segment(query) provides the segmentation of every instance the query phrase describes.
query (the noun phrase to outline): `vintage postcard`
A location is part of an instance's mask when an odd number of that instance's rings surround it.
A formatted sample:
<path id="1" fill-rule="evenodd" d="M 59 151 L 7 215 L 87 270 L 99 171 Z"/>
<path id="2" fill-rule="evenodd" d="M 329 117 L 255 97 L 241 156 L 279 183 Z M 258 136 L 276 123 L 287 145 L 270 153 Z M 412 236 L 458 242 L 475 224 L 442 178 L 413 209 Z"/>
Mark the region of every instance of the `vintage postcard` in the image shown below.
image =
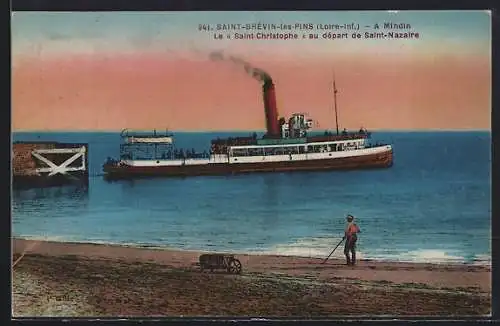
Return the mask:
<path id="1" fill-rule="evenodd" d="M 12 12 L 12 240 L 12 317 L 133 317 L 261 317 L 330 318 L 360 316 L 488 316 L 491 312 L 491 12 L 481 11 L 133 12 Z"/>

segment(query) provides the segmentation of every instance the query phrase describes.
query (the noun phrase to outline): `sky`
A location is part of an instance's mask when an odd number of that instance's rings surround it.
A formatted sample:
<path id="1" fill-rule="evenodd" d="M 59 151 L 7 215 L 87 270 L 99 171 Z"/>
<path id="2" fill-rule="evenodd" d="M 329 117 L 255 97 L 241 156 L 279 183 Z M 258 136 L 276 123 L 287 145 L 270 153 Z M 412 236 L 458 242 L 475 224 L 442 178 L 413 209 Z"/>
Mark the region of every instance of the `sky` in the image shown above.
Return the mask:
<path id="1" fill-rule="evenodd" d="M 260 82 L 247 74 L 242 66 L 230 61 L 212 61 L 209 54 L 221 50 L 226 57 L 237 57 L 268 73 L 275 83 L 279 115 L 287 117 L 296 112 L 304 112 L 314 120 L 316 129 L 330 129 L 335 126 L 332 81 L 336 80 L 339 124 L 342 128 L 357 129 L 362 126 L 368 129 L 491 129 L 491 14 L 487 11 L 345 11 L 339 12 L 316 11 L 308 12 L 12 12 L 12 127 L 14 131 L 29 130 L 119 130 L 123 129 L 218 130 L 262 130 L 266 127 Z M 218 24 L 291 24 L 293 29 L 216 31 Z M 256 35 L 260 33 L 296 33 L 299 39 L 275 40 L 235 39 L 236 33 Z M 365 33 L 387 32 L 417 32 L 420 38 L 380 39 L 365 38 Z M 352 24 L 360 30 L 321 29 L 318 25 Z M 409 24 L 411 28 L 399 30 L 383 29 L 384 22 Z M 347 39 L 331 38 L 324 32 L 334 34 L 347 32 Z M 295 28 L 295 24 L 313 24 L 313 30 Z M 212 31 L 200 30 L 200 25 L 212 27 Z M 361 38 L 352 38 L 352 32 L 360 33 Z M 318 39 L 309 39 L 310 34 L 318 34 Z M 224 39 L 214 39 L 220 33 Z"/>

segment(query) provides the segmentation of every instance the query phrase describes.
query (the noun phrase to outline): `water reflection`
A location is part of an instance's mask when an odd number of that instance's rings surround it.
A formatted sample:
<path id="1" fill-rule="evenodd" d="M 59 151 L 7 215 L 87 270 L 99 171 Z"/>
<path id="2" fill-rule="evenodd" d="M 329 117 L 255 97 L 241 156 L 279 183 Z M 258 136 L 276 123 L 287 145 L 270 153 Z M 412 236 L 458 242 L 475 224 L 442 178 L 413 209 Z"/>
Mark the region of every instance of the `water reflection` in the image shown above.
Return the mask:
<path id="1" fill-rule="evenodd" d="M 86 208 L 88 204 L 88 185 L 84 184 L 77 185 L 69 185 L 56 187 L 42 188 L 18 189 L 13 189 L 12 195 L 13 215 L 28 213 L 37 210 L 49 211 L 53 209 L 55 214 L 55 211 L 59 211 L 63 208 L 80 210 Z"/>

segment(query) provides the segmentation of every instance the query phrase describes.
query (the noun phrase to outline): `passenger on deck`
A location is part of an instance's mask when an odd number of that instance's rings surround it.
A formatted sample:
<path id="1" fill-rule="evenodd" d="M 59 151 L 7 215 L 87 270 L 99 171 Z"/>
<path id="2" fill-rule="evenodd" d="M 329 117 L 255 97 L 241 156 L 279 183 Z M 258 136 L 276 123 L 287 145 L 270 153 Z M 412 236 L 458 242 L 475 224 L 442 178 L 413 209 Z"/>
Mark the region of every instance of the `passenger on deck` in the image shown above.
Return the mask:
<path id="1" fill-rule="evenodd" d="M 348 133 L 347 129 L 345 127 L 342 132 L 342 135 L 346 136 Z"/>

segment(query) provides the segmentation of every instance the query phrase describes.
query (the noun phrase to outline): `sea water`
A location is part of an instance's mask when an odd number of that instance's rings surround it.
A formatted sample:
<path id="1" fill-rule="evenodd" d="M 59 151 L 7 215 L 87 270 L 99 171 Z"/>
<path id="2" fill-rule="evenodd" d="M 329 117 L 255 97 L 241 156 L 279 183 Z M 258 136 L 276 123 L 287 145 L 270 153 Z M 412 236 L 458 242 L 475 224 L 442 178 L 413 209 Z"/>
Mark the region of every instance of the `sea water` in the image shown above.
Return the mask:
<path id="1" fill-rule="evenodd" d="M 14 133 L 13 140 L 77 142 L 89 142 L 89 161 L 90 177 L 88 187 L 71 186 L 13 191 L 12 232 L 15 237 L 61 241 L 104 243 L 237 253 L 261 253 L 324 258 L 342 238 L 346 214 L 354 215 L 361 231 L 358 242 L 359 257 L 367 259 L 396 261 L 490 263 L 491 185 L 491 132 L 446 132 L 376 132 L 371 140 L 393 144 L 394 164 L 392 168 L 375 170 L 298 172 L 176 178 L 163 178 L 108 182 L 102 178 L 102 165 L 108 156 L 117 157 L 119 153 L 120 133 L 50 133 L 46 132 Z M 253 132 L 237 133 L 179 133 L 175 134 L 176 146 L 200 151 L 209 150 L 211 138 L 249 135 Z M 342 257 L 342 245 L 333 256 Z"/>

